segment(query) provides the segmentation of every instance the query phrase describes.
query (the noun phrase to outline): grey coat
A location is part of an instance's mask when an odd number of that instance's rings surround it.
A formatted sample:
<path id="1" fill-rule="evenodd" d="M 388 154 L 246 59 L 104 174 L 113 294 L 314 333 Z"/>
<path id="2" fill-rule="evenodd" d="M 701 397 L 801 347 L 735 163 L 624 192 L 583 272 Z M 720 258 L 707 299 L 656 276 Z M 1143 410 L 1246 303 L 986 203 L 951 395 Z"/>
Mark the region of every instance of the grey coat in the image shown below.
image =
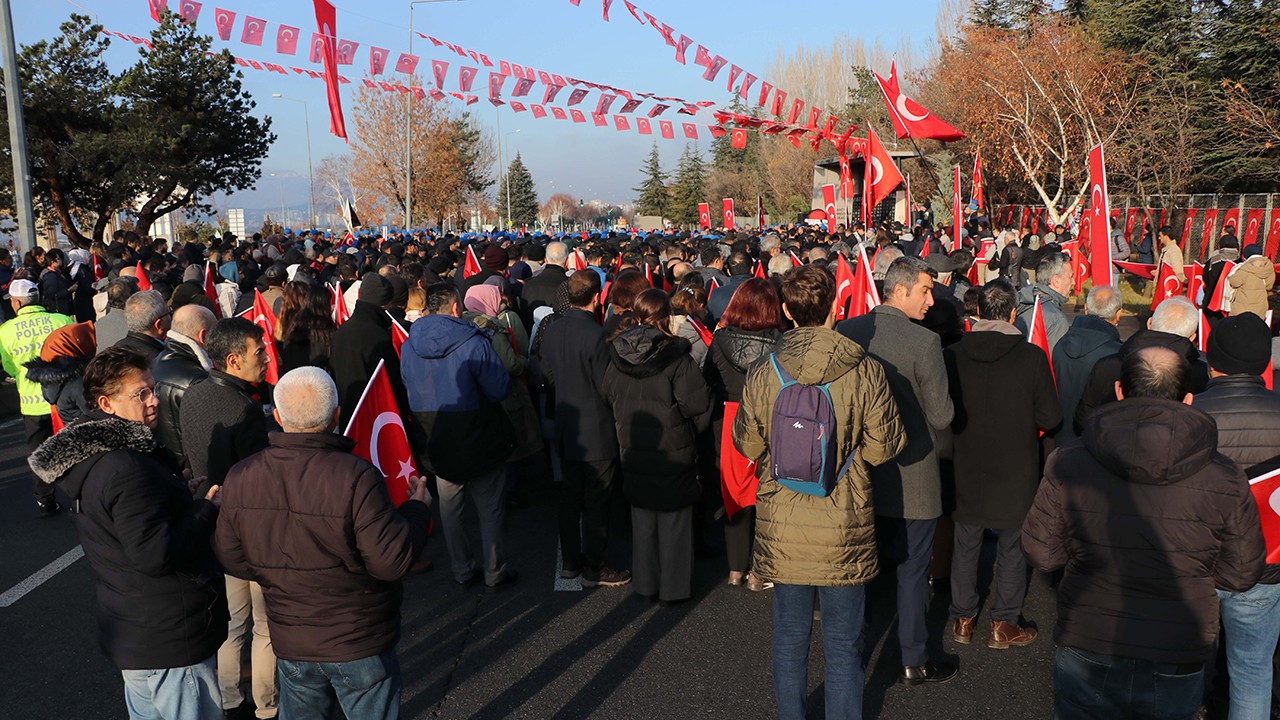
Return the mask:
<path id="1" fill-rule="evenodd" d="M 882 365 L 901 418 L 907 443 L 894 461 L 870 468 L 876 516 L 924 520 L 941 516 L 942 508 L 938 456 L 938 431 L 948 428 L 954 414 L 939 336 L 909 320 L 901 310 L 881 304 L 868 314 L 840 322 L 837 331 L 865 348 L 868 354 Z"/>

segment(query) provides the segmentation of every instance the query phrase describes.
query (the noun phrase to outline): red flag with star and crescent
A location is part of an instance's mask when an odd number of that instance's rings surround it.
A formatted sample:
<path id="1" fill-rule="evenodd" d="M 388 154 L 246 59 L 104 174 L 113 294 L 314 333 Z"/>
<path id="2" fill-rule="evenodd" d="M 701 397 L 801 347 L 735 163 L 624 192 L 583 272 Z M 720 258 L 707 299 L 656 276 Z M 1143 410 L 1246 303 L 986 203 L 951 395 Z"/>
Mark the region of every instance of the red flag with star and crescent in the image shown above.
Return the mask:
<path id="1" fill-rule="evenodd" d="M 1173 266 L 1166 262 L 1162 262 L 1159 271 L 1153 294 L 1153 298 L 1150 308 L 1153 312 L 1159 304 L 1165 300 L 1183 294 L 1183 283 L 1176 275 Z"/>
<path id="2" fill-rule="evenodd" d="M 1093 286 L 1111 285 L 1113 281 L 1113 267 L 1111 261 L 1109 222 L 1110 212 L 1105 169 L 1105 158 L 1102 145 L 1098 145 L 1089 152 L 1090 185 L 1091 189 L 1089 212 L 1090 216 L 1088 244 Z"/>
<path id="3" fill-rule="evenodd" d="M 882 303 L 874 283 L 872 268 L 872 262 L 868 259 L 864 245 L 859 247 L 858 267 L 855 275 L 851 300 L 847 317 L 857 317 L 865 314 Z"/>
<path id="4" fill-rule="evenodd" d="M 1251 492 L 1256 503 L 1266 546 L 1266 563 L 1280 563 L 1280 468 L 1249 480 Z"/>
<path id="5" fill-rule="evenodd" d="M 985 202 L 982 175 L 980 151 L 975 151 L 972 181 L 973 188 L 972 195 L 972 200 L 976 202 L 979 209 L 985 209 Z"/>
<path id="6" fill-rule="evenodd" d="M 468 245 L 466 250 L 463 271 L 463 279 L 468 278 L 482 271 L 481 265 L 475 254 L 474 245 Z"/>
<path id="7" fill-rule="evenodd" d="M 385 368 L 385 361 L 380 359 L 353 413 L 344 435 L 357 443 L 352 453 L 369 461 L 382 473 L 392 502 L 397 507 L 409 499 L 409 480 L 418 473 L 401 414 Z"/>
<path id="8" fill-rule="evenodd" d="M 388 313 L 388 317 L 391 318 L 391 337 L 394 350 L 399 358 L 401 355 L 401 350 L 403 346 L 408 340 L 408 333 L 400 323 L 392 316 Z"/>
<path id="9" fill-rule="evenodd" d="M 868 123 L 868 151 L 867 161 L 870 190 L 870 207 L 874 208 L 894 191 L 905 179 L 882 144 Z"/>
<path id="10" fill-rule="evenodd" d="M 698 203 L 699 215 L 699 222 L 701 230 L 709 230 L 711 226 L 709 203 Z"/>
<path id="11" fill-rule="evenodd" d="M 1051 353 L 1043 316 L 1041 300 L 1037 295 L 1033 309 L 1033 315 L 1029 327 L 1027 341 L 1044 351 L 1051 371 L 1051 377 L 1054 377 L 1056 383 L 1056 376 L 1053 370 Z"/>
<path id="12" fill-rule="evenodd" d="M 204 295 L 213 303 L 215 316 L 221 319 L 222 315 L 221 306 L 218 299 L 211 263 L 212 262 L 206 262 L 203 286 Z"/>
<path id="13" fill-rule="evenodd" d="M 264 334 L 262 341 L 265 347 L 268 359 L 265 381 L 274 386 L 279 381 L 279 356 L 275 341 L 276 318 L 270 306 L 265 300 L 260 291 L 255 289 L 254 302 L 251 311 L 251 321 L 262 329 Z"/>
<path id="14" fill-rule="evenodd" d="M 345 140 L 347 139 L 339 89 L 337 44 L 336 31 L 336 10 L 329 0 L 313 0 L 314 8 L 317 24 L 317 33 L 320 38 L 321 59 L 324 65 L 324 73 L 331 124 L 331 133 Z"/>
<path id="15" fill-rule="evenodd" d="M 891 65 L 890 79 L 886 79 L 873 72 L 888 108 L 898 138 L 933 139 L 945 142 L 961 140 L 966 137 L 964 133 L 942 120 L 901 92 L 897 79 L 896 64 Z"/>
<path id="16" fill-rule="evenodd" d="M 845 320 L 848 316 L 848 308 L 854 292 L 855 278 L 853 271 L 843 254 L 839 254 L 835 279 L 837 287 L 836 294 L 837 305 L 836 320 Z"/>
<path id="17" fill-rule="evenodd" d="M 345 297 L 342 291 L 339 283 L 336 282 L 328 287 L 331 299 L 331 309 L 333 318 L 335 325 L 340 326 L 350 318 L 350 313 L 346 304 Z"/>
<path id="18" fill-rule="evenodd" d="M 724 198 L 722 201 L 722 212 L 724 227 L 730 230 L 735 229 L 735 221 L 734 200 L 731 198 Z"/>

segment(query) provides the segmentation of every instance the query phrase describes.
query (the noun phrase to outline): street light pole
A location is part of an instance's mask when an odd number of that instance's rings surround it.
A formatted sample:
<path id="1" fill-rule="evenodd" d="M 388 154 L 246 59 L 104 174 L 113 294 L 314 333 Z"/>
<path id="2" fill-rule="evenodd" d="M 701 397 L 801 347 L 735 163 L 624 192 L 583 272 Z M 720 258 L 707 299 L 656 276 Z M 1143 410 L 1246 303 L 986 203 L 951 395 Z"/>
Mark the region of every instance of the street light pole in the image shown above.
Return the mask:
<path id="1" fill-rule="evenodd" d="M 405 231 L 409 231 L 411 226 L 412 158 L 412 137 L 411 133 L 412 119 L 413 80 L 416 79 L 416 67 L 414 77 L 411 77 L 409 82 L 410 92 L 406 94 L 405 131 L 406 135 L 405 152 L 406 172 L 405 203 Z M 457 1 L 462 0 L 409 0 L 409 47 L 408 52 L 412 54 L 414 32 L 413 27 L 413 11 L 414 5 L 438 2 Z"/>
<path id="2" fill-rule="evenodd" d="M 0 64 L 7 70 L 4 74 L 13 174 L 13 181 L 18 229 L 18 252 L 23 253 L 35 247 L 35 227 L 33 206 L 31 194 L 21 90 L 12 20 L 12 14 L 9 0 L 0 0 Z"/>
<path id="3" fill-rule="evenodd" d="M 283 229 L 285 226 L 285 198 L 283 182 L 283 176 L 272 173 L 270 175 L 277 178 L 278 180 L 280 191 L 281 211 L 281 215 L 279 223 Z"/>
<path id="4" fill-rule="evenodd" d="M 510 186 L 510 168 L 508 167 L 505 175 L 507 215 L 507 229 L 509 230 L 512 225 L 511 209 Z M 505 143 L 505 138 L 511 135 L 520 133 L 522 129 L 517 129 L 507 133 L 504 137 L 504 145 Z"/>
<path id="5" fill-rule="evenodd" d="M 309 115 L 307 103 L 303 100 L 287 97 L 279 93 L 273 93 L 271 97 L 301 103 L 304 108 L 304 125 L 307 138 L 308 165 L 309 181 L 309 219 L 310 229 L 315 229 L 317 224 L 314 203 L 314 177 L 312 160 L 311 139 L 309 128 Z"/>

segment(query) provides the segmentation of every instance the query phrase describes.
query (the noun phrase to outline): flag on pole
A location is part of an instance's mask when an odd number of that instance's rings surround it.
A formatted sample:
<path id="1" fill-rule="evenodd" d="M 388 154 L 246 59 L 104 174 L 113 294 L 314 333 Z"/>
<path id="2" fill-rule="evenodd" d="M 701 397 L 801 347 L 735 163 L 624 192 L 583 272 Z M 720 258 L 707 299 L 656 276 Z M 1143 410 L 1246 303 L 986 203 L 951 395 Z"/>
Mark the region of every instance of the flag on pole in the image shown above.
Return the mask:
<path id="1" fill-rule="evenodd" d="M 900 91 L 896 73 L 896 63 L 891 65 L 890 80 L 886 79 L 873 72 L 889 111 L 898 138 L 935 139 L 945 142 L 960 140 L 966 137 L 964 133 L 937 117 Z"/>
<path id="2" fill-rule="evenodd" d="M 698 203 L 699 217 L 699 223 L 702 230 L 710 230 L 711 224 L 709 210 L 709 203 Z"/>
<path id="3" fill-rule="evenodd" d="M 151 290 L 152 286 L 141 261 L 138 261 L 136 268 L 136 275 L 138 286 L 140 291 Z"/>
<path id="4" fill-rule="evenodd" d="M 1225 261 L 1222 268 L 1219 278 L 1214 290 L 1212 297 L 1207 299 L 1206 308 L 1211 311 L 1222 313 L 1229 307 L 1228 302 L 1229 297 L 1226 292 L 1228 284 L 1227 280 L 1237 264 L 1231 261 Z"/>
<path id="5" fill-rule="evenodd" d="M 385 368 L 385 360 L 379 360 L 343 435 L 357 443 L 352 453 L 371 462 L 383 475 L 392 503 L 397 507 L 410 498 L 409 479 L 418 476 L 418 472 L 399 408 Z"/>
<path id="6" fill-rule="evenodd" d="M 272 385 L 279 382 L 279 356 L 275 341 L 275 336 L 276 319 L 270 306 L 260 292 L 256 288 L 251 317 L 252 322 L 263 329 L 263 337 L 262 341 L 265 347 L 268 360 L 265 381 Z"/>
<path id="7" fill-rule="evenodd" d="M 974 167 L 972 179 L 973 186 L 972 199 L 976 202 L 979 209 L 985 209 L 985 203 L 982 176 L 980 151 L 975 151 L 974 163 Z"/>
<path id="8" fill-rule="evenodd" d="M 482 270 L 481 264 L 475 254 L 474 245 L 468 245 L 466 250 L 464 262 L 463 277 L 465 279 L 481 272 Z"/>
<path id="9" fill-rule="evenodd" d="M 324 73 L 331 124 L 331 134 L 346 140 L 347 136 L 342 110 L 337 66 L 338 62 L 336 46 L 336 12 L 334 6 L 327 0 L 313 0 L 318 33 L 321 44 L 321 55 L 324 65 Z"/>
<path id="10" fill-rule="evenodd" d="M 763 200 L 763 196 L 758 196 L 758 227 L 763 230 L 765 226 L 765 222 L 766 218 Z"/>
<path id="11" fill-rule="evenodd" d="M 398 358 L 401 356 L 401 348 L 409 338 L 408 333 L 393 316 L 388 313 L 388 317 L 391 318 L 391 334 L 393 346 Z"/>
<path id="12" fill-rule="evenodd" d="M 1028 326 L 1028 342 L 1043 350 L 1050 367 L 1051 375 L 1056 380 L 1052 365 L 1052 359 L 1039 296 L 1037 296 L 1033 308 L 1033 315 Z"/>
<path id="13" fill-rule="evenodd" d="M 1280 506 L 1280 468 L 1250 480 L 1250 489 L 1256 503 L 1266 546 L 1266 563 L 1280 563 L 1280 515 L 1277 510 Z"/>
<path id="14" fill-rule="evenodd" d="M 872 263 L 867 257 L 864 246 L 859 245 L 859 253 L 858 264 L 848 317 L 856 317 L 865 314 L 882 303 L 874 283 Z"/>
<path id="15" fill-rule="evenodd" d="M 1179 280 L 1172 265 L 1167 262 L 1162 262 L 1159 271 L 1153 294 L 1153 298 L 1150 308 L 1153 312 L 1160 303 L 1172 297 L 1181 295 L 1183 291 L 1182 281 Z"/>
<path id="16" fill-rule="evenodd" d="M 1194 261 L 1190 267 L 1190 271 L 1187 274 L 1187 296 L 1190 301 L 1198 307 L 1202 306 L 1204 299 L 1202 296 L 1204 288 L 1204 265 L 1198 261 Z"/>
<path id="17" fill-rule="evenodd" d="M 733 198 L 722 198 L 723 219 L 724 227 L 729 230 L 735 229 L 735 219 L 734 202 Z"/>
<path id="18" fill-rule="evenodd" d="M 214 307 L 215 317 L 222 318 L 221 305 L 218 299 L 214 278 L 210 261 L 206 263 L 203 286 L 204 295 L 211 301 Z"/>
<path id="19" fill-rule="evenodd" d="M 836 194 L 836 186 L 833 184 L 825 184 L 821 188 L 828 233 L 834 232 L 836 223 L 837 211 L 835 198 Z"/>
<path id="20" fill-rule="evenodd" d="M 1089 152 L 1090 184 L 1091 188 L 1090 201 L 1090 214 L 1088 246 L 1094 287 L 1113 284 L 1113 268 L 1111 260 L 1109 221 L 1110 213 L 1105 167 L 1105 158 L 1103 148 L 1101 143 Z"/>
<path id="21" fill-rule="evenodd" d="M 845 320 L 848 316 L 849 305 L 855 289 L 855 277 L 852 269 L 843 254 L 838 254 L 836 280 L 837 287 L 836 296 L 837 303 L 836 320 Z"/>
<path id="22" fill-rule="evenodd" d="M 1265 386 L 1270 392 L 1273 388 L 1274 361 L 1269 355 L 1269 360 L 1267 366 L 1264 370 L 1262 375 Z M 1273 327 L 1272 321 L 1273 319 L 1273 311 L 1268 309 L 1266 313 L 1265 320 L 1268 328 Z"/>
<path id="23" fill-rule="evenodd" d="M 337 326 L 341 326 L 344 322 L 350 318 L 350 313 L 346 304 L 344 295 L 340 288 L 340 284 L 337 281 L 328 287 L 331 297 L 332 318 Z"/>
<path id="24" fill-rule="evenodd" d="M 958 165 L 953 168 L 954 172 L 952 205 L 953 215 L 953 235 L 952 239 L 953 247 L 959 247 L 960 239 L 960 230 L 963 224 L 963 209 L 961 189 L 961 171 Z"/>
<path id="25" fill-rule="evenodd" d="M 804 263 L 795 255 L 794 251 L 787 251 L 793 267 L 801 267 Z"/>

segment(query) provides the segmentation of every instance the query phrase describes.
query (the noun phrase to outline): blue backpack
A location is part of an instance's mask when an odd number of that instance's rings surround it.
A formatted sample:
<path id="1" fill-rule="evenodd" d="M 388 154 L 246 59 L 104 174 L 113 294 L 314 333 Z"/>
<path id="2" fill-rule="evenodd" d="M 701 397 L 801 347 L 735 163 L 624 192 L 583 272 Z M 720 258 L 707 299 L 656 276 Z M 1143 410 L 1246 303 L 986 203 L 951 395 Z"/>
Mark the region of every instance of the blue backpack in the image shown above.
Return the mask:
<path id="1" fill-rule="evenodd" d="M 770 436 L 771 475 L 783 486 L 795 492 L 818 497 L 829 496 L 837 483 L 848 471 L 856 455 L 852 451 L 842 465 L 837 467 L 837 440 L 835 411 L 829 388 L 830 384 L 808 385 L 795 380 L 779 363 L 775 353 L 769 358 L 781 385 L 773 405 Z"/>

